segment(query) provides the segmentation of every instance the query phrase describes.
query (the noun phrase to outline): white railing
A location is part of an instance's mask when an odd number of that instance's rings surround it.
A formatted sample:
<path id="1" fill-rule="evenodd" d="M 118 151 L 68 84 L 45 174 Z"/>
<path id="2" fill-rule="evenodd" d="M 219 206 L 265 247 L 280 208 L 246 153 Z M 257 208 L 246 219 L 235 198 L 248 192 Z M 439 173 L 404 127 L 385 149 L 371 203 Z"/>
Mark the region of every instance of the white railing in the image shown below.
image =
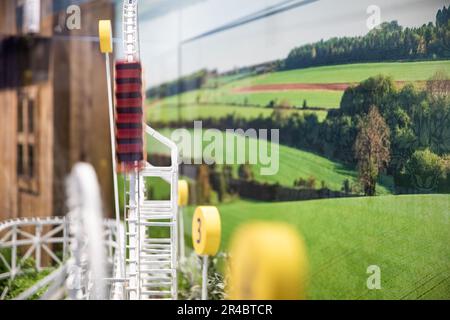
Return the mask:
<path id="1" fill-rule="evenodd" d="M 57 269 L 58 272 L 54 272 L 31 288 L 28 288 L 20 297 L 25 299 L 35 293 L 35 288 L 40 288 L 56 277 L 61 270 L 65 270 L 67 258 L 68 258 L 71 239 L 69 233 L 68 219 L 64 217 L 52 217 L 48 218 L 27 218 L 8 220 L 0 223 L 0 270 L 7 270 L 0 274 L 0 280 L 9 279 L 13 280 L 18 276 L 27 272 L 41 271 L 49 267 Z M 104 231 L 104 242 L 107 252 L 107 260 L 113 271 L 115 269 L 117 245 L 117 227 L 115 221 L 107 219 L 103 221 Z M 4 299 L 8 291 L 8 287 L 5 287 L 0 293 L 0 300 Z M 29 261 L 33 261 L 33 268 L 25 262 Z M 111 289 L 116 289 L 117 284 L 113 283 Z"/>
<path id="2" fill-rule="evenodd" d="M 28 259 L 33 258 L 35 269 L 39 271 L 48 266 L 62 265 L 67 253 L 69 241 L 68 232 L 68 227 L 65 218 L 60 217 L 42 218 L 27 218 L 10 220 L 0 223 L 0 268 L 8 270 L 0 275 L 0 280 L 8 278 L 13 279 L 25 271 L 26 263 Z M 44 254 L 46 257 L 44 262 L 43 260 Z"/>

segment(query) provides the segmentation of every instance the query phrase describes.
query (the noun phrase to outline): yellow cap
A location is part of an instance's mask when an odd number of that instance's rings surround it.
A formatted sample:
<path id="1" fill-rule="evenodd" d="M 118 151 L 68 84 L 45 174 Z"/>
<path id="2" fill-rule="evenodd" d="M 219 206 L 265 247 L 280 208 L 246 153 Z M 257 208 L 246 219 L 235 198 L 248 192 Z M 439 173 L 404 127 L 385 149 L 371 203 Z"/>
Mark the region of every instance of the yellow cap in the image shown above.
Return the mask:
<path id="1" fill-rule="evenodd" d="M 178 183 L 178 204 L 180 207 L 184 207 L 188 205 L 189 193 L 189 189 L 188 182 L 185 180 L 180 180 Z"/>
<path id="2" fill-rule="evenodd" d="M 100 20 L 99 23 L 99 33 L 100 49 L 102 53 L 110 53 L 113 51 L 112 32 L 111 21 L 109 20 Z"/>

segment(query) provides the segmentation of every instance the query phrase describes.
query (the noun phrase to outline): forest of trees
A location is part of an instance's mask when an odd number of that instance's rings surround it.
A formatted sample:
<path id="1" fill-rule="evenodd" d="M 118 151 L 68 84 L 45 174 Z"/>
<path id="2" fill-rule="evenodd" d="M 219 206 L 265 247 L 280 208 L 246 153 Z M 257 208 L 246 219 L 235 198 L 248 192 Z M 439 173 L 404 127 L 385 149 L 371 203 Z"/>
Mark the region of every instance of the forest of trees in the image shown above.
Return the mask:
<path id="1" fill-rule="evenodd" d="M 183 93 L 188 91 L 195 90 L 201 87 L 206 83 L 209 78 L 218 76 L 215 70 L 211 71 L 204 69 L 198 71 L 180 78 L 180 79 L 165 83 L 147 90 L 146 97 L 154 99 L 167 97 Z"/>
<path id="2" fill-rule="evenodd" d="M 347 89 L 342 99 L 340 109 L 330 111 L 324 121 L 320 122 L 315 113 L 302 113 L 276 108 L 270 117 L 261 116 L 250 120 L 234 114 L 221 118 L 211 118 L 203 119 L 203 127 L 222 129 L 235 128 L 253 128 L 280 129 L 280 144 L 304 150 L 308 150 L 356 168 L 357 164 L 354 147 L 360 124 L 372 106 L 376 106 L 387 125 L 390 133 L 390 160 L 386 169 L 386 173 L 393 176 L 399 192 L 409 192 L 434 188 L 438 191 L 450 190 L 450 128 L 450 81 L 444 73 L 438 73 L 422 88 L 409 83 L 398 89 L 392 79 L 381 75 L 367 79 L 358 85 Z M 433 168 L 433 182 L 428 178 L 412 176 L 423 171 L 410 169 L 419 167 L 417 162 L 422 162 L 422 168 Z M 158 124 L 167 127 L 192 127 L 191 121 Z"/>
<path id="3" fill-rule="evenodd" d="M 368 62 L 404 60 L 441 59 L 450 58 L 450 10 L 445 7 L 437 12 L 435 23 L 429 23 L 417 28 L 404 28 L 395 21 L 382 23 L 379 27 L 372 30 L 365 36 L 335 38 L 301 46 L 292 50 L 280 67 L 284 70 L 288 70 L 315 66 L 362 62 Z"/>

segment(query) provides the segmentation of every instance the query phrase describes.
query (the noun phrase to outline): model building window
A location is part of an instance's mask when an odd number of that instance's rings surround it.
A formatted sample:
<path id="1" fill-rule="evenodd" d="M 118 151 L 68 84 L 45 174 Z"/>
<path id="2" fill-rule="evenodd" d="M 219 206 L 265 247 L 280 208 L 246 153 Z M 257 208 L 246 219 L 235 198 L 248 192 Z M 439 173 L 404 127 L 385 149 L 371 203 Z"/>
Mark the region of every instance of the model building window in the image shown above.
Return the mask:
<path id="1" fill-rule="evenodd" d="M 17 171 L 19 183 L 19 188 L 24 191 L 37 192 L 36 150 L 36 127 L 37 103 L 37 88 L 31 87 L 19 91 L 18 97 L 18 110 L 17 114 L 18 118 L 17 147 Z"/>

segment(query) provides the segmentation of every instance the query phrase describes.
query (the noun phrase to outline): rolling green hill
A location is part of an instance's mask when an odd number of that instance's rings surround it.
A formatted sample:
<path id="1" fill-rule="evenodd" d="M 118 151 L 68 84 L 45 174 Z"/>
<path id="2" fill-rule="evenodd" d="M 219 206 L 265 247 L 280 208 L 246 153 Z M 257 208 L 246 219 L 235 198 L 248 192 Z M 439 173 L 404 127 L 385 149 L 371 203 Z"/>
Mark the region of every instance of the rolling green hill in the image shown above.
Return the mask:
<path id="1" fill-rule="evenodd" d="M 223 91 L 221 95 L 220 94 L 212 97 L 212 101 L 230 104 L 238 104 L 243 105 L 247 104 L 251 106 L 256 105 L 260 107 L 265 107 L 272 101 L 277 105 L 285 105 L 298 108 L 302 107 L 305 99 L 308 107 L 318 107 L 326 109 L 337 107 L 343 95 L 343 91 L 317 90 L 287 90 L 285 91 L 256 92 L 248 93 L 241 93 L 237 92 L 227 93 Z"/>
<path id="2" fill-rule="evenodd" d="M 227 81 L 217 81 L 220 85 L 215 89 L 203 89 L 187 92 L 180 95 L 170 97 L 152 103 L 148 109 L 147 116 L 148 120 L 173 121 L 179 119 L 177 103 L 186 104 L 181 110 L 181 119 L 190 120 L 212 117 L 220 118 L 228 114 L 234 113 L 247 118 L 253 118 L 261 115 L 269 117 L 273 110 L 261 108 L 267 106 L 272 100 L 279 104 L 287 104 L 291 106 L 301 107 L 305 99 L 309 107 L 334 108 L 339 107 L 343 92 L 322 89 L 306 90 L 287 90 L 256 92 L 238 92 L 240 88 L 262 85 L 281 84 L 317 84 L 344 83 L 356 83 L 368 78 L 379 74 L 390 75 L 396 81 L 422 82 L 428 79 L 438 70 L 443 70 L 450 75 L 450 60 L 443 61 L 407 62 L 373 63 L 354 64 L 318 67 L 280 72 L 248 77 L 243 79 L 236 77 L 234 82 L 232 77 L 227 76 Z M 318 113 L 319 119 L 324 120 L 327 111 L 312 111 Z"/>
<path id="3" fill-rule="evenodd" d="M 255 107 L 244 107 L 229 105 L 190 105 L 179 108 L 174 105 L 157 105 L 149 108 L 147 112 L 147 122 L 150 124 L 155 121 L 165 121 L 163 122 L 176 121 L 179 119 L 186 121 L 191 121 L 209 118 L 222 118 L 234 113 L 242 118 L 249 119 L 257 118 L 261 115 L 264 117 L 270 117 L 274 109 Z M 307 114 L 310 113 L 316 113 L 320 121 L 324 120 L 327 114 L 327 111 L 293 110 L 285 110 L 284 112 L 288 114 L 295 112 Z"/>
<path id="4" fill-rule="evenodd" d="M 263 182 L 276 183 L 286 186 L 292 187 L 295 180 L 301 177 L 305 179 L 313 175 L 316 180 L 316 188 L 320 187 L 321 181 L 325 182 L 326 186 L 333 190 L 341 190 L 342 184 L 344 180 L 348 179 L 354 183 L 357 175 L 356 172 L 337 163 L 313 153 L 296 149 L 281 145 L 279 145 L 279 172 L 275 175 L 261 175 L 260 170 L 262 166 L 260 163 L 252 166 L 253 171 L 256 180 Z M 147 139 L 147 148 L 149 153 L 157 153 L 168 154 L 168 150 L 161 145 L 159 145 L 152 139 Z M 183 156 L 187 158 L 200 158 L 201 154 L 197 151 L 195 151 L 186 147 L 189 142 L 185 141 Z M 378 194 L 383 194 L 390 193 L 390 189 L 393 183 L 386 178 L 383 186 L 378 185 L 377 190 Z M 224 139 L 236 138 L 236 141 L 242 141 L 244 137 L 236 135 L 229 136 L 232 133 L 221 133 L 225 134 Z M 167 129 L 160 132 L 168 137 L 171 137 L 172 131 Z M 225 150 L 224 146 L 224 155 L 233 151 L 236 156 L 236 150 Z M 246 138 L 247 151 L 249 148 L 249 138 Z M 209 142 L 204 142 L 203 147 L 207 146 Z M 238 165 L 234 165 L 236 173 Z M 191 130 L 191 136 L 193 136 L 193 131 Z M 194 145 L 192 140 L 190 146 Z M 258 148 L 255 152 L 259 152 Z"/>
<path id="5" fill-rule="evenodd" d="M 450 252 L 447 247 L 450 242 L 450 195 L 412 195 L 410 196 L 385 196 L 369 198 L 354 198 L 276 203 L 263 203 L 240 201 L 219 206 L 222 220 L 222 250 L 226 250 L 233 233 L 237 227 L 247 222 L 260 220 L 285 222 L 296 227 L 303 236 L 307 245 L 311 271 L 308 295 L 310 299 L 450 299 Z M 378 265 L 381 269 L 381 290 L 368 290 L 366 286 L 368 276 L 366 272 L 369 265 Z M 186 236 L 190 239 L 193 208 L 189 208 L 185 225 Z"/>
<path id="6" fill-rule="evenodd" d="M 443 70 L 450 75 L 450 60 L 444 60 L 442 61 L 404 62 L 372 63 L 350 64 L 318 67 L 271 73 L 270 74 L 247 78 L 239 81 L 233 82 L 229 85 L 233 87 L 242 86 L 264 84 L 293 83 L 355 83 L 380 74 L 392 76 L 394 81 L 424 81 L 428 79 L 438 70 Z"/>

